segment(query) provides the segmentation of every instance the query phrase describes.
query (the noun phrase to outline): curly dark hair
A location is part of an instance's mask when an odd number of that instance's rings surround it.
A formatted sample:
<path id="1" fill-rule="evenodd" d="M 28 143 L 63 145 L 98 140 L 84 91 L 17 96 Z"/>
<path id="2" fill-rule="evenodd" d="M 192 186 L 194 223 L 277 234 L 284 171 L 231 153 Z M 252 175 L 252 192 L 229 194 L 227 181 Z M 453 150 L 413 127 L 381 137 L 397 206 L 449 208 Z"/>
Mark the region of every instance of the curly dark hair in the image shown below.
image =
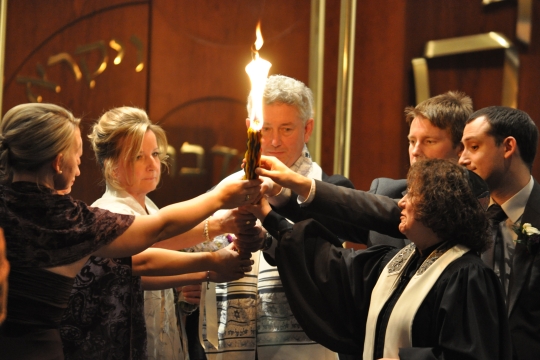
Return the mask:
<path id="1" fill-rule="evenodd" d="M 439 159 L 429 159 L 415 162 L 411 167 L 408 174 L 408 193 L 415 215 L 415 219 L 433 231 L 441 240 L 456 244 L 462 244 L 479 253 L 485 251 L 491 244 L 489 233 L 489 223 L 485 211 L 473 193 L 469 180 L 468 170 L 452 161 Z"/>

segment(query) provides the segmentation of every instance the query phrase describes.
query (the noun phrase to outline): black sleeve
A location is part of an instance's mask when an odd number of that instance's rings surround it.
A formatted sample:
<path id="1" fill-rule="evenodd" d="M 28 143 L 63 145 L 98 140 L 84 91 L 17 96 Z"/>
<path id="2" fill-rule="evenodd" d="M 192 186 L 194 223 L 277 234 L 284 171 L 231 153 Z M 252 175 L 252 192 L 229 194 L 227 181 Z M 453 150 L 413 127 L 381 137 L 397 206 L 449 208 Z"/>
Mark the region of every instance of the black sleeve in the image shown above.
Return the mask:
<path id="1" fill-rule="evenodd" d="M 346 354 L 362 355 L 366 322 L 372 290 L 376 283 L 381 270 L 388 261 L 397 251 L 390 247 L 379 246 L 363 251 L 357 251 L 342 248 L 338 238 L 314 220 L 307 220 L 296 224 L 292 227 L 279 226 L 279 244 L 276 250 L 276 260 L 280 277 L 292 311 L 302 328 L 311 339 L 334 351 Z"/>
<path id="2" fill-rule="evenodd" d="M 288 202 L 284 205 L 278 208 L 273 207 L 273 209 L 283 216 L 289 219 L 295 223 L 312 218 L 314 218 L 324 226 L 333 231 L 335 231 L 335 219 L 328 217 L 326 217 L 324 213 L 320 214 L 312 214 L 307 208 L 299 206 L 297 199 L 297 194 L 293 192 Z M 338 233 L 338 235 L 343 241 L 345 240 L 353 242 L 366 244 L 368 240 L 369 231 L 368 229 L 355 227 L 354 229 L 347 229 L 348 231 Z M 354 186 L 350 180 L 340 175 L 336 175 L 328 176 L 323 173 L 323 182 L 339 187 L 354 189 Z"/>
<path id="3" fill-rule="evenodd" d="M 302 210 L 307 217 L 321 222 L 331 231 L 341 238 L 353 241 L 360 238 L 368 230 L 373 230 L 393 237 L 402 238 L 403 234 L 399 232 L 398 226 L 400 222 L 401 211 L 395 199 L 358 190 L 344 188 L 316 180 L 316 194 L 311 204 L 305 206 Z"/>

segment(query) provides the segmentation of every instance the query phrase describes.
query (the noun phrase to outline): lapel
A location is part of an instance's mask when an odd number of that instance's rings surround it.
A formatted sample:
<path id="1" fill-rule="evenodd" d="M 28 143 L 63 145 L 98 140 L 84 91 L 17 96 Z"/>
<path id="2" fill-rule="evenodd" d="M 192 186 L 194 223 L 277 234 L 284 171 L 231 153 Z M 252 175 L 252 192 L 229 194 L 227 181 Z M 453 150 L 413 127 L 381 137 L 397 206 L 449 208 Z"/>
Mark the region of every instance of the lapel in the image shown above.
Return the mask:
<path id="1" fill-rule="evenodd" d="M 526 280 L 529 276 L 534 258 L 527 250 L 525 246 L 521 244 L 516 244 L 512 267 L 512 271 L 510 277 L 509 289 L 507 302 L 508 306 L 508 315 L 510 316 Z M 521 224 L 528 223 L 535 227 L 540 227 L 540 186 L 535 180 L 533 189 L 525 207 L 521 222 Z"/>

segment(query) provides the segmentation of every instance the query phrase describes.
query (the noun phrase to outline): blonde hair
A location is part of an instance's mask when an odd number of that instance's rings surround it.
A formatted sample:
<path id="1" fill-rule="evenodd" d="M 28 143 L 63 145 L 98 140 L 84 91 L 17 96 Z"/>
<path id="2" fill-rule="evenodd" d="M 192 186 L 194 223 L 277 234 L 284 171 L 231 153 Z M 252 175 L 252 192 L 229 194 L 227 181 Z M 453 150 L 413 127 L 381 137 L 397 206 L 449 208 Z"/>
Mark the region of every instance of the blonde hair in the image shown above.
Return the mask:
<path id="1" fill-rule="evenodd" d="M 148 117 L 145 111 L 134 107 L 118 107 L 105 112 L 95 124 L 89 137 L 93 149 L 98 163 L 108 184 L 117 189 L 124 189 L 115 175 L 115 171 L 121 161 L 129 168 L 132 166 L 141 148 L 145 133 L 149 130 L 155 134 L 160 154 L 160 160 L 162 165 L 167 169 L 167 139 L 164 130 L 158 125 L 152 123 Z"/>
<path id="2" fill-rule="evenodd" d="M 37 171 L 46 163 L 55 159 L 57 155 L 67 151 L 71 147 L 75 130 L 79 127 L 80 119 L 74 117 L 71 112 L 57 105 L 44 103 L 29 103 L 15 106 L 4 115 L 0 125 L 0 182 L 5 184 L 11 182 L 13 171 Z"/>

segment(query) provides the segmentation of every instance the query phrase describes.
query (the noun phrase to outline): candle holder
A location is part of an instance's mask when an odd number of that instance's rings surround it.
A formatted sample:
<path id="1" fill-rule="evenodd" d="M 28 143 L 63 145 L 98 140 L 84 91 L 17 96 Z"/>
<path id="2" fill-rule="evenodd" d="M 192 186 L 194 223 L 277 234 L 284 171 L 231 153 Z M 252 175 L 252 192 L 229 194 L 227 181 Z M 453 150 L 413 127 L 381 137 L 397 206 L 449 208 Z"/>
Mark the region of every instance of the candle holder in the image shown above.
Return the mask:
<path id="1" fill-rule="evenodd" d="M 243 178 L 244 180 L 248 180 L 257 179 L 258 175 L 255 173 L 255 169 L 259 167 L 261 154 L 261 131 L 254 129 L 250 127 L 247 132 L 247 150 L 245 154 L 246 164 L 245 162 L 244 170 L 245 174 Z"/>

